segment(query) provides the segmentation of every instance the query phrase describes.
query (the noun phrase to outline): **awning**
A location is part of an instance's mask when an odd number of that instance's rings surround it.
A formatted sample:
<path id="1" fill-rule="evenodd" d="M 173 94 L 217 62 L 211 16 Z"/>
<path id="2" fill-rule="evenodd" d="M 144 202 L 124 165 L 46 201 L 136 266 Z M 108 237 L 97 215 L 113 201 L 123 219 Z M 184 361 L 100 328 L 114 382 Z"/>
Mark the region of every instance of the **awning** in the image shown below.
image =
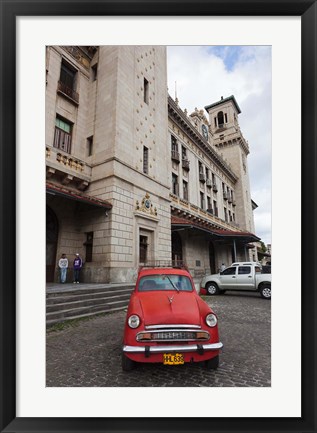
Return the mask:
<path id="1" fill-rule="evenodd" d="M 198 222 L 189 220 L 182 218 L 171 216 L 171 222 L 172 230 L 189 229 L 196 229 L 209 234 L 212 239 L 216 241 L 234 240 L 241 243 L 246 244 L 252 242 L 256 242 L 261 240 L 257 236 L 249 232 L 236 231 L 232 230 L 218 229 L 210 227 L 206 221 L 202 221 Z"/>
<path id="2" fill-rule="evenodd" d="M 87 195 L 83 195 L 77 192 L 72 191 L 64 187 L 49 183 L 46 183 L 46 190 L 47 194 L 58 196 L 68 199 L 83 203 L 94 207 L 108 209 L 109 211 L 112 207 L 111 203 L 101 199 Z"/>

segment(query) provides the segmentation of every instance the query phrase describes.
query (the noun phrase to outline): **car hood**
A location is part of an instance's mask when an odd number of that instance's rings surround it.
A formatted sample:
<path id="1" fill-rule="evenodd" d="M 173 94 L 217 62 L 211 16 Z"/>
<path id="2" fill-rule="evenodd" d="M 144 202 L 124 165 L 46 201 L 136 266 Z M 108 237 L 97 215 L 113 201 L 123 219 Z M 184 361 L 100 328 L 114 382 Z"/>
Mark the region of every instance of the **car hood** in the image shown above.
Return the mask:
<path id="1" fill-rule="evenodd" d="M 164 324 L 191 324 L 200 325 L 200 311 L 195 294 L 190 292 L 164 291 L 159 292 L 143 293 L 139 293 L 139 301 L 142 309 L 145 325 Z"/>

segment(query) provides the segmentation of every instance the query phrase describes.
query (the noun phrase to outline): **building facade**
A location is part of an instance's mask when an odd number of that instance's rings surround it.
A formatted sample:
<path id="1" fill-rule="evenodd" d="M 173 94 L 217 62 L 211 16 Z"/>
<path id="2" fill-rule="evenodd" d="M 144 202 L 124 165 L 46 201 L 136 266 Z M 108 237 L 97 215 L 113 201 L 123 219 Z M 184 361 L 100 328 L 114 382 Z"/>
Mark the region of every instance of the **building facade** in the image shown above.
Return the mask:
<path id="1" fill-rule="evenodd" d="M 71 262 L 77 252 L 85 262 L 81 276 L 85 282 L 130 282 L 135 280 L 140 265 L 147 263 L 178 261 L 186 262 L 195 279 L 208 272 L 216 272 L 223 261 L 228 265 L 234 260 L 257 259 L 252 243 L 258 239 L 254 234 L 254 227 L 247 162 L 249 148 L 240 130 L 238 122 L 239 107 L 233 95 L 205 107 L 206 115 L 200 109 L 189 115 L 167 93 L 166 47 L 157 46 L 53 46 L 46 49 L 46 141 L 47 281 L 57 281 L 57 261 L 64 252 Z"/>

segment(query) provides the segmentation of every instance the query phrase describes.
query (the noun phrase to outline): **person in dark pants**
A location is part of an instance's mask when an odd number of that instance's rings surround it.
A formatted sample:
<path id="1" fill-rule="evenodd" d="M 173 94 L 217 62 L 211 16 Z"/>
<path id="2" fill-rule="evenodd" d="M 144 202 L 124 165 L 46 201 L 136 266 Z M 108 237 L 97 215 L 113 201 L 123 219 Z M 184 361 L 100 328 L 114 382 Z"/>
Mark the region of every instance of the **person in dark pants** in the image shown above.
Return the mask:
<path id="1" fill-rule="evenodd" d="M 80 271 L 82 267 L 83 263 L 81 257 L 80 259 L 79 253 L 76 253 L 75 258 L 73 263 L 74 279 L 74 283 L 79 283 Z"/>

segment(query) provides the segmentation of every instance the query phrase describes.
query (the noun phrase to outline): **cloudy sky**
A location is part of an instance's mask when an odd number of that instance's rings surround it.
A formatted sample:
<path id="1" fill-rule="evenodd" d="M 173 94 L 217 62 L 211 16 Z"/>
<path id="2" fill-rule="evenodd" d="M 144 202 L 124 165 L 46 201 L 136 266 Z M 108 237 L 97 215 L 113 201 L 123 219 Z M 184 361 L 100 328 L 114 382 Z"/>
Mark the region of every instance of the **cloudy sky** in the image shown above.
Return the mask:
<path id="1" fill-rule="evenodd" d="M 266 244 L 271 242 L 271 98 L 271 47 L 265 46 L 172 46 L 167 48 L 168 82 L 169 94 L 174 98 L 176 89 L 180 107 L 191 113 L 196 108 L 201 109 L 210 104 L 228 96 L 234 95 L 241 110 L 239 117 L 239 122 L 244 138 L 248 141 L 250 152 L 248 157 L 251 193 L 252 198 L 258 206 L 254 213 L 256 235 Z"/>

